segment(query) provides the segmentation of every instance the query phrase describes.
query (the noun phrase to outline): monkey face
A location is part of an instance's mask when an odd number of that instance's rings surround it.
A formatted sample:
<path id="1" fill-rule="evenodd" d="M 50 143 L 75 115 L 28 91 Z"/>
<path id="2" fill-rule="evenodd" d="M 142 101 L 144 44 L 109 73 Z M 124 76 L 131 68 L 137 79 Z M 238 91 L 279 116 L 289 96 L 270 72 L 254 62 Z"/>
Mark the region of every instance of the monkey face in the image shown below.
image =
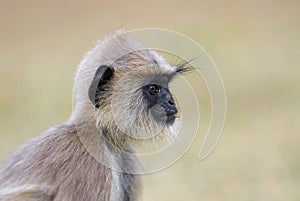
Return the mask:
<path id="1" fill-rule="evenodd" d="M 161 85 L 154 84 L 150 84 L 148 85 L 147 85 L 142 88 L 145 99 L 147 103 L 147 107 L 154 119 L 159 122 L 169 124 L 173 124 L 175 120 L 175 116 L 178 112 L 178 111 L 174 102 L 174 100 L 168 88 Z"/>
<path id="2" fill-rule="evenodd" d="M 155 135 L 166 129 L 168 129 L 175 125 L 176 119 L 176 115 L 178 111 L 177 107 L 169 89 L 168 85 L 175 75 L 174 71 L 168 72 L 159 71 L 156 66 L 142 66 L 135 68 L 114 68 L 110 66 L 103 65 L 98 68 L 93 81 L 90 87 L 89 94 L 91 100 L 95 107 L 99 109 L 99 112 L 103 111 L 103 115 L 99 116 L 104 116 L 126 134 L 135 135 L 145 135 L 142 137 L 149 137 L 149 133 Z M 111 113 L 112 117 L 107 116 Z"/>

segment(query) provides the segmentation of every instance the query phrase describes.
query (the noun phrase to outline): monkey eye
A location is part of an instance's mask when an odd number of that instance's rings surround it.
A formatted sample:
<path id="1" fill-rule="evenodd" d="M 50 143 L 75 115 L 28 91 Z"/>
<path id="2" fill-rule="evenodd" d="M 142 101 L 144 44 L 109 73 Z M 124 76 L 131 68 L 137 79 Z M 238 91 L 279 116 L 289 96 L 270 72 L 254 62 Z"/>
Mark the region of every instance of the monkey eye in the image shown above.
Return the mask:
<path id="1" fill-rule="evenodd" d="M 159 91 L 160 93 L 160 89 L 159 86 L 152 84 L 150 86 L 149 84 L 148 90 L 152 96 L 153 95 L 154 95 L 158 93 Z"/>

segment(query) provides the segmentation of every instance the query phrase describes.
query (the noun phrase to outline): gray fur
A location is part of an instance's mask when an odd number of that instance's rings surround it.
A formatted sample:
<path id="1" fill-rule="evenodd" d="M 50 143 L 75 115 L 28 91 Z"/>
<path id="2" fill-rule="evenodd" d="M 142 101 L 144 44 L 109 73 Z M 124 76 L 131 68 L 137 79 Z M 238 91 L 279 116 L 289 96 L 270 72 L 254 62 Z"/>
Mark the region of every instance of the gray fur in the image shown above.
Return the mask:
<path id="1" fill-rule="evenodd" d="M 76 132 L 74 125 L 66 123 L 51 128 L 22 146 L 9 157 L 0 168 L 0 201 L 34 200 L 74 201 L 97 200 L 109 201 L 111 189 L 112 171 L 108 168 L 104 166 L 92 157 L 83 146 Z M 129 196 L 130 200 L 134 200 L 138 193 L 133 189 L 139 189 L 139 179 L 134 175 L 115 173 L 119 175 L 122 185 L 121 190 L 124 195 Z M 124 159 L 124 163 L 129 162 Z"/>
<path id="2" fill-rule="evenodd" d="M 51 127 L 47 130 L 23 145 L 12 154 L 0 167 L 0 201 L 132 201 L 137 200 L 141 187 L 139 175 L 134 174 L 138 168 L 139 164 L 130 147 L 130 142 L 124 133 L 140 133 L 131 125 L 135 123 L 148 127 L 141 131 L 150 134 L 157 128 L 163 136 L 175 134 L 173 126 L 161 127 L 146 113 L 141 94 L 135 91 L 150 79 L 157 76 L 174 74 L 175 70 L 153 51 L 148 48 L 143 44 L 126 36 L 122 30 L 118 30 L 109 35 L 87 54 L 79 65 L 75 78 L 74 89 L 74 103 L 73 112 L 69 120 L 65 123 Z M 115 71 L 108 91 L 103 94 L 105 97 L 98 108 L 91 102 L 88 93 L 90 85 L 97 69 L 100 65 L 112 65 Z M 133 119 L 139 122 L 131 122 L 127 119 Z M 143 49 L 143 51 L 134 51 L 137 49 Z"/>

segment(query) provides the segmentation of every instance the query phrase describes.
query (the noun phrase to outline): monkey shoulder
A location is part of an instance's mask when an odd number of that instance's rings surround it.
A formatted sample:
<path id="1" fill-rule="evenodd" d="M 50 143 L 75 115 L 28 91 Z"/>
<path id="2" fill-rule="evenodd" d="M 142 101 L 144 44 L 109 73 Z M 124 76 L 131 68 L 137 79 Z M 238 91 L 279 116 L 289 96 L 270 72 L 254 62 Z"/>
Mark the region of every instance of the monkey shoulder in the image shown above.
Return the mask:
<path id="1" fill-rule="evenodd" d="M 101 189 L 109 188 L 108 168 L 104 167 L 93 158 L 86 150 L 80 141 L 74 125 L 69 122 L 53 126 L 36 137 L 30 140 L 15 151 L 0 167 L 0 201 L 5 200 L 3 196 L 6 195 L 7 201 L 10 196 L 15 194 L 22 195 L 39 196 L 43 195 L 45 199 L 54 195 L 60 197 L 64 200 L 76 200 L 84 195 L 91 194 L 97 195 L 101 193 Z M 41 193 L 45 190 L 39 190 L 38 186 L 43 186 L 43 189 L 47 189 L 47 193 Z M 67 192 L 72 193 L 69 196 Z M 91 198 L 90 200 L 95 200 Z"/>

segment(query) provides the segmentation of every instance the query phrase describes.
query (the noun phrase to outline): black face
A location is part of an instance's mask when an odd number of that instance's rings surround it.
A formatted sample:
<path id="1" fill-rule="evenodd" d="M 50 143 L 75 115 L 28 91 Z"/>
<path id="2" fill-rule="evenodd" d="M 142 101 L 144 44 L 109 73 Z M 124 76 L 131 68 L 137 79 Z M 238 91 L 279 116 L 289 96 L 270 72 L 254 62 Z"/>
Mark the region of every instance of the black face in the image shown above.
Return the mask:
<path id="1" fill-rule="evenodd" d="M 154 84 L 150 84 L 143 87 L 143 92 L 148 103 L 148 108 L 149 110 L 153 116 L 157 121 L 162 123 L 173 124 L 175 120 L 175 115 L 176 115 L 178 111 L 175 104 L 172 96 L 168 88 L 158 85 Z"/>

